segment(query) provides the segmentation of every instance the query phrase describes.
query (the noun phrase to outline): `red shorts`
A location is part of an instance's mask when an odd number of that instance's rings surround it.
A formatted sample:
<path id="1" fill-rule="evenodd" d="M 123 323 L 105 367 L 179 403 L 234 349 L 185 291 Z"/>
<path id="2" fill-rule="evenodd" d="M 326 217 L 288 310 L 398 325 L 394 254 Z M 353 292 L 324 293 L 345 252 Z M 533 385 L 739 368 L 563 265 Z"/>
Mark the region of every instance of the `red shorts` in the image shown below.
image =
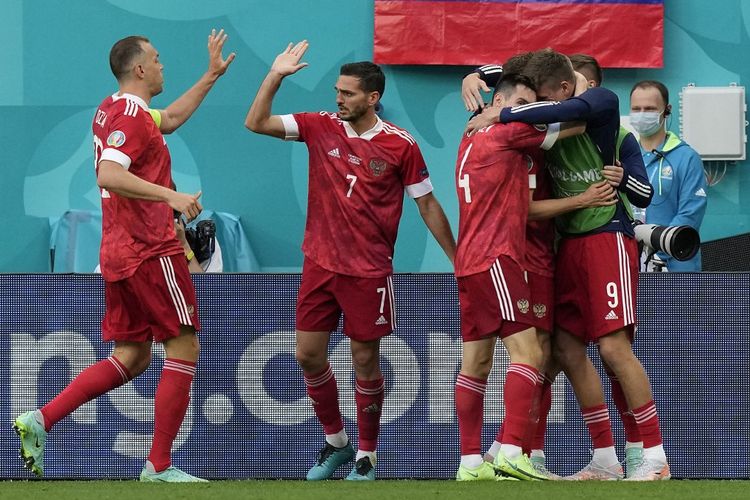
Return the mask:
<path id="1" fill-rule="evenodd" d="M 563 238 L 558 251 L 555 284 L 555 325 L 587 342 L 595 342 L 601 337 L 624 328 L 632 335 L 636 321 L 636 296 L 638 277 L 638 259 L 637 244 L 635 240 L 620 233 L 601 233 L 582 237 Z"/>
<path id="2" fill-rule="evenodd" d="M 531 328 L 529 288 L 525 278 L 523 269 L 509 257 L 500 256 L 488 271 L 457 278 L 461 318 L 461 333 L 463 342 L 475 341 L 491 336 L 507 337 L 515 333 Z"/>
<path id="3" fill-rule="evenodd" d="M 553 319 L 554 315 L 554 278 L 545 276 L 531 272 L 526 273 L 527 278 L 530 291 L 531 300 L 530 321 L 535 328 L 551 333 L 554 325 Z"/>
<path id="4" fill-rule="evenodd" d="M 152 339 L 158 343 L 180 335 L 180 325 L 192 326 L 197 332 L 200 328 L 196 296 L 192 280 L 183 254 L 155 257 L 142 262 L 133 276 L 116 282 L 105 282 L 105 314 L 102 324 L 103 341 L 125 341 L 144 342 Z"/>
<path id="5" fill-rule="evenodd" d="M 395 305 L 392 275 L 376 278 L 362 278 L 338 274 L 327 270 L 305 257 L 296 308 L 296 328 L 301 331 L 318 332 L 328 332 L 336 330 L 342 311 L 344 315 L 343 333 L 351 339 L 362 342 L 376 340 L 389 334 L 396 328 Z"/>

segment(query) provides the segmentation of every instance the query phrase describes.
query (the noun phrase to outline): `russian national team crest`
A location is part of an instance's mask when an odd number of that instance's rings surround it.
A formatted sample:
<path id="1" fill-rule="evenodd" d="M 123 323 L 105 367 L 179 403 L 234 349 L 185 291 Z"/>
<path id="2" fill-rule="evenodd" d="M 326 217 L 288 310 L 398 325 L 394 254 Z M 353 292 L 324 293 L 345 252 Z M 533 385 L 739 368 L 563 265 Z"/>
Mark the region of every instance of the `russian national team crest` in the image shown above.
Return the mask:
<path id="1" fill-rule="evenodd" d="M 378 158 L 374 158 L 369 161 L 369 166 L 374 176 L 381 176 L 385 171 L 388 165 L 386 161 Z"/>
<path id="2" fill-rule="evenodd" d="M 545 317 L 547 310 L 546 305 L 544 304 L 534 304 L 532 308 L 534 314 L 537 318 L 541 318 Z"/>
<path id="3" fill-rule="evenodd" d="M 528 313 L 529 309 L 529 301 L 525 299 L 521 299 L 517 301 L 517 306 L 519 310 L 522 314 L 524 314 Z"/>
<path id="4" fill-rule="evenodd" d="M 107 139 L 107 145 L 117 148 L 122 146 L 126 140 L 126 135 L 121 130 L 118 130 L 111 132 Z"/>

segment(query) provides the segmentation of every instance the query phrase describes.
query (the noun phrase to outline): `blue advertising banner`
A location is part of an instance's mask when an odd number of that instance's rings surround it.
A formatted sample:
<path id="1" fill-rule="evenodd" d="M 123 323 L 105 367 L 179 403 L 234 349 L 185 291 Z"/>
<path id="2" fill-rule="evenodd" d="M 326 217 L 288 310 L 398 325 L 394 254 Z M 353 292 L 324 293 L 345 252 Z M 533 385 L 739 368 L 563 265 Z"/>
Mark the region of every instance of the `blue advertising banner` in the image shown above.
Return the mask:
<path id="1" fill-rule="evenodd" d="M 195 275 L 200 307 L 202 351 L 187 416 L 175 443 L 173 462 L 191 473 L 208 478 L 277 478 L 303 478 L 323 442 L 323 433 L 314 418 L 294 356 L 294 306 L 299 275 Z M 635 348 L 651 377 L 673 476 L 686 478 L 750 477 L 750 392 L 746 381 L 750 368 L 750 274 L 659 274 L 641 276 L 638 309 L 640 321 Z M 382 362 L 386 378 L 386 396 L 378 455 L 378 478 L 452 478 L 459 460 L 458 433 L 453 402 L 453 385 L 460 361 L 459 321 L 455 280 L 450 274 L 396 275 L 395 281 L 399 329 L 382 343 Z M 18 442 L 9 425 L 18 413 L 44 405 L 86 366 L 109 355 L 111 346 L 100 342 L 100 323 L 103 312 L 103 283 L 99 275 L 0 275 L 0 421 L 8 424 L 0 436 L 0 478 L 30 478 L 17 457 Z M 152 365 L 140 378 L 84 406 L 55 426 L 47 441 L 46 478 L 136 478 L 151 444 L 154 394 L 164 356 L 157 345 Z M 574 397 L 563 376 L 554 385 L 547 446 L 548 465 L 555 473 L 570 474 L 588 462 L 590 442 Z M 331 339 L 331 362 L 338 381 L 347 432 L 356 440 L 351 362 L 348 341 L 337 332 Z M 502 419 L 501 386 L 508 359 L 500 347 L 487 392 L 483 445 L 489 446 Z M 613 405 L 609 407 L 621 457 L 622 430 Z"/>

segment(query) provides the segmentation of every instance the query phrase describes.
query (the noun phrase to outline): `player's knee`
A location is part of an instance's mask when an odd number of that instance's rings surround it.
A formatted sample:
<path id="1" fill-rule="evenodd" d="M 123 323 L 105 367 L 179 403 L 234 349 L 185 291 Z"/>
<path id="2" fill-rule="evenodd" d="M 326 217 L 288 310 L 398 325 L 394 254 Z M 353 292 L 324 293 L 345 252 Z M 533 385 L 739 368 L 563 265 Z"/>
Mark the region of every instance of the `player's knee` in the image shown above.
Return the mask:
<path id="1" fill-rule="evenodd" d="M 379 352 L 376 350 L 371 350 L 361 349 L 352 352 L 352 361 L 355 369 L 370 371 L 379 364 Z"/>
<path id="2" fill-rule="evenodd" d="M 600 342 L 599 347 L 599 352 L 602 359 L 605 364 L 609 369 L 608 371 L 616 372 L 623 362 L 629 362 L 634 355 L 629 344 L 618 342 Z"/>
<path id="3" fill-rule="evenodd" d="M 305 373 L 317 372 L 323 369 L 327 359 L 325 353 L 314 352 L 309 350 L 296 349 L 295 354 L 295 358 L 298 364 Z"/>
<path id="4" fill-rule="evenodd" d="M 461 373 L 474 378 L 487 379 L 491 370 L 493 365 L 491 357 L 475 357 L 470 359 L 464 359 L 462 362 Z"/>

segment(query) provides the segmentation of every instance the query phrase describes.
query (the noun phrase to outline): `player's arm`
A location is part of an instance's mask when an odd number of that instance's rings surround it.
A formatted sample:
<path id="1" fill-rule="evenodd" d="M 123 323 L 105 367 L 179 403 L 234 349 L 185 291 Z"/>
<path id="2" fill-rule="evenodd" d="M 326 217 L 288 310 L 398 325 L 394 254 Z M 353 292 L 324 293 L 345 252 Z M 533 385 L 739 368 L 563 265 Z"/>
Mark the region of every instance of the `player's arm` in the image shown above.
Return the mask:
<path id="1" fill-rule="evenodd" d="M 201 195 L 201 191 L 193 195 L 174 191 L 170 189 L 144 180 L 126 170 L 121 164 L 110 160 L 101 160 L 98 164 L 97 183 L 99 187 L 124 197 L 129 198 L 166 202 L 172 209 L 184 214 L 191 220 L 198 216 L 203 209 L 198 199 Z"/>
<path id="2" fill-rule="evenodd" d="M 261 134 L 281 138 L 286 138 L 286 130 L 280 115 L 271 115 L 272 102 L 284 78 L 295 73 L 309 64 L 300 62 L 308 47 L 308 42 L 304 40 L 295 45 L 289 44 L 285 50 L 277 56 L 269 72 L 263 81 L 248 112 L 244 125 L 251 131 Z"/>
<path id="3" fill-rule="evenodd" d="M 497 84 L 502 75 L 502 66 L 498 64 L 489 64 L 477 68 L 463 78 L 462 83 L 462 87 L 461 94 L 467 111 L 475 112 L 484 105 L 484 99 L 481 92 L 489 93 Z"/>
<path id="4" fill-rule="evenodd" d="M 604 166 L 603 175 L 617 190 L 625 193 L 631 203 L 637 207 L 646 208 L 650 203 L 653 196 L 653 189 L 647 175 L 640 148 L 633 134 L 628 133 L 621 143 L 619 151 L 621 170 L 616 166 Z"/>
<path id="5" fill-rule="evenodd" d="M 707 185 L 702 162 L 697 153 L 693 153 L 689 158 L 688 164 L 684 170 L 685 176 L 679 187 L 678 202 L 678 208 L 677 213 L 674 218 L 670 221 L 670 225 L 688 225 L 697 229 L 701 225 L 707 206 L 707 199 L 706 195 Z"/>
<path id="6" fill-rule="evenodd" d="M 224 74 L 235 57 L 235 53 L 231 53 L 225 60 L 222 55 L 222 50 L 227 37 L 223 29 L 217 34 L 214 29 L 208 37 L 209 67 L 202 77 L 187 91 L 165 109 L 160 111 L 160 120 L 159 127 L 162 133 L 168 134 L 173 132 L 189 119 L 219 78 Z"/>
<path id="7" fill-rule="evenodd" d="M 450 226 L 449 222 L 439 202 L 432 192 L 430 192 L 414 199 L 417 205 L 421 216 L 424 222 L 440 246 L 446 254 L 451 262 L 454 262 L 456 248 L 456 244 Z"/>
<path id="8" fill-rule="evenodd" d="M 601 181 L 589 186 L 586 191 L 574 196 L 559 199 L 533 200 L 533 190 L 530 190 L 530 199 L 528 220 L 542 220 L 552 218 L 573 211 L 585 208 L 592 207 L 609 206 L 617 203 L 616 193 L 613 187 L 606 181 Z"/>

